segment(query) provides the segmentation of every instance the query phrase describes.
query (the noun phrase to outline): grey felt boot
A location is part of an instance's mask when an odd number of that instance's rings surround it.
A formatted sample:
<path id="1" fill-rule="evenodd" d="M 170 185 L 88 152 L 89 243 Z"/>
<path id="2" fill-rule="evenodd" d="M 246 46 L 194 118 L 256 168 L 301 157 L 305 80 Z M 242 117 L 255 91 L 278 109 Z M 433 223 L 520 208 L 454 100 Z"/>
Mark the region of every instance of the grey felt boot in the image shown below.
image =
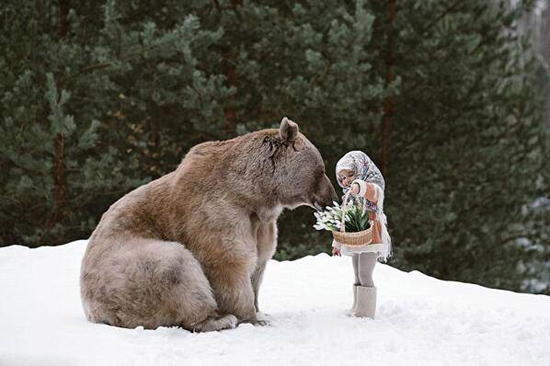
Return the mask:
<path id="1" fill-rule="evenodd" d="M 366 317 L 374 319 L 375 315 L 376 307 L 377 287 L 371 287 L 357 286 L 357 299 L 355 308 L 352 313 L 353 316 L 358 317 Z"/>
<path id="2" fill-rule="evenodd" d="M 354 314 L 357 303 L 357 288 L 361 286 L 359 285 L 355 285 L 354 283 L 353 288 L 353 302 L 352 306 L 347 312 L 348 315 L 352 315 Z"/>

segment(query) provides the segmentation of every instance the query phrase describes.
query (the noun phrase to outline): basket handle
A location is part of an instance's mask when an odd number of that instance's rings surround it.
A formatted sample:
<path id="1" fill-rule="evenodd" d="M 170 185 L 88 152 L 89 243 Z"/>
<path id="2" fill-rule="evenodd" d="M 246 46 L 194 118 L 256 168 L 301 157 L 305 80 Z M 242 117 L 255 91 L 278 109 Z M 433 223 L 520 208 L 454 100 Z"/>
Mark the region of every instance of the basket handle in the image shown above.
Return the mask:
<path id="1" fill-rule="evenodd" d="M 348 190 L 344 196 L 344 202 L 343 200 L 342 210 L 341 225 L 340 232 L 345 233 L 345 222 L 346 208 L 349 196 L 351 192 L 351 190 Z"/>

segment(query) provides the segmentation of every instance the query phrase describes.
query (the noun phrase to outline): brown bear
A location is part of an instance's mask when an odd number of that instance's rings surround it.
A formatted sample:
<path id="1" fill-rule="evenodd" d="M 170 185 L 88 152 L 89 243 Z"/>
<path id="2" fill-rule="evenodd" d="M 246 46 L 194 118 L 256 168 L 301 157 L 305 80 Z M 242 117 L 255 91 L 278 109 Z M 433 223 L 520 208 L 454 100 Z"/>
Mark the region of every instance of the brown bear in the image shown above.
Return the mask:
<path id="1" fill-rule="evenodd" d="M 332 203 L 338 197 L 325 172 L 324 163 L 318 150 L 299 130 L 297 124 L 284 117 L 278 129 L 265 129 L 226 141 L 206 142 L 193 147 L 176 170 L 127 194 L 110 207 L 91 236 L 82 263 L 80 281 L 82 303 L 88 320 L 128 328 L 140 326 L 151 329 L 161 326 L 180 326 L 191 331 L 209 331 L 231 328 L 242 322 L 258 324 L 258 293 L 266 264 L 276 249 L 277 233 L 276 220 L 283 209 L 306 205 L 318 208 Z"/>

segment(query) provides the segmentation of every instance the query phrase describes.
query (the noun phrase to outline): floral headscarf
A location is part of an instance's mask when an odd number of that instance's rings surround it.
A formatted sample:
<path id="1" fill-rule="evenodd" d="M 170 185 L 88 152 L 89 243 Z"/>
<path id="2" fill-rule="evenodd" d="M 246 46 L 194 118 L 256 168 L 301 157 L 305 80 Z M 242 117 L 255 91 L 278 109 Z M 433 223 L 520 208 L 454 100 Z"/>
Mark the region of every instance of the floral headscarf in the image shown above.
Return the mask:
<path id="1" fill-rule="evenodd" d="M 344 189 L 344 193 L 347 193 L 348 188 L 344 187 L 339 173 L 344 169 L 348 169 L 355 172 L 356 179 L 360 179 L 366 182 L 373 183 L 379 186 L 384 192 L 385 186 L 385 181 L 379 169 L 365 153 L 361 151 L 350 151 L 339 160 L 336 166 L 336 177 L 339 185 Z"/>

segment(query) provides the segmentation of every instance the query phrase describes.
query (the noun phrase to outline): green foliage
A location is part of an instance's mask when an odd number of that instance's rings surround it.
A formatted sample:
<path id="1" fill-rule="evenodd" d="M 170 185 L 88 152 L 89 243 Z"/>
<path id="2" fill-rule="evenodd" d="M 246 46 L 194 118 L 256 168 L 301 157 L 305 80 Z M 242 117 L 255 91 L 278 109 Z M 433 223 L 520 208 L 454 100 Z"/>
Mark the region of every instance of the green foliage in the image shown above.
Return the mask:
<path id="1" fill-rule="evenodd" d="M 394 18 L 388 8 L 392 1 L 217 1 L 88 2 L 54 3 L 5 0 L 0 15 L 0 246 L 16 243 L 28 245 L 57 244 L 88 236 L 104 211 L 127 191 L 174 169 L 191 146 L 204 141 L 229 138 L 262 128 L 276 127 L 284 115 L 298 122 L 301 131 L 320 149 L 332 180 L 335 162 L 349 150 L 364 150 L 384 171 L 387 185 L 385 207 L 395 251 L 391 264 L 405 270 L 417 269 L 440 278 L 474 282 L 511 289 L 546 292 L 549 246 L 549 212 L 534 200 L 549 196 L 548 137 L 542 131 L 538 90 L 541 78 L 527 38 L 518 36 L 516 21 L 531 1 L 520 2 L 517 9 L 508 9 L 503 3 L 466 0 L 450 2 L 441 0 L 400 2 Z M 311 230 L 315 220 L 309 207 L 283 213 L 280 221 L 278 259 L 288 259 L 330 250 L 330 234 Z"/>
<path id="2" fill-rule="evenodd" d="M 353 205 L 346 213 L 346 219 L 345 217 L 346 225 L 346 232 L 359 232 L 367 229 L 370 227 L 369 222 L 369 216 L 368 212 L 363 210 L 361 206 L 357 205 Z"/>
<path id="3" fill-rule="evenodd" d="M 429 27 L 416 19 L 403 16 L 396 21 L 400 24 L 400 48 L 396 56 L 396 69 L 403 81 L 395 118 L 395 143 L 392 148 L 386 205 L 396 243 L 396 257 L 394 263 L 404 269 L 419 269 L 442 278 L 454 278 L 499 287 L 520 288 L 522 280 L 513 270 L 525 253 L 515 240 L 521 237 L 531 238 L 533 234 L 527 230 L 528 217 L 522 213 L 522 206 L 530 204 L 540 192 L 535 185 L 543 165 L 542 159 L 540 110 L 534 86 L 532 59 L 527 52 L 527 39 L 518 39 L 513 20 L 520 14 L 489 3 L 466 1 L 457 4 L 451 11 L 445 2 L 419 2 L 416 15 L 424 20 L 430 13 L 441 14 L 441 19 Z M 407 204 L 407 210 L 397 209 L 403 203 Z M 407 47 L 414 44 L 414 53 Z"/>
<path id="4" fill-rule="evenodd" d="M 76 4 L 66 10 L 66 19 L 59 19 L 63 2 L 54 6 L 37 3 L 21 7 L 17 1 L 8 1 L 3 5 L 2 16 L 9 22 L 2 22 L 0 64 L 0 113 L 2 120 L 0 127 L 0 165 L 4 174 L 0 177 L 0 210 L 1 214 L 0 245 L 18 243 L 27 245 L 58 244 L 76 238 L 87 237 L 109 205 L 128 191 L 174 168 L 178 164 L 186 150 L 202 140 L 222 137 L 217 128 L 223 123 L 223 113 L 219 103 L 232 92 L 223 83 L 223 76 L 204 71 L 202 65 L 207 58 L 210 45 L 220 39 L 221 32 L 200 30 L 197 16 L 180 12 L 178 21 L 165 28 L 157 27 L 146 11 L 133 21 L 128 17 L 133 9 L 118 8 L 113 0 L 100 5 Z"/>

